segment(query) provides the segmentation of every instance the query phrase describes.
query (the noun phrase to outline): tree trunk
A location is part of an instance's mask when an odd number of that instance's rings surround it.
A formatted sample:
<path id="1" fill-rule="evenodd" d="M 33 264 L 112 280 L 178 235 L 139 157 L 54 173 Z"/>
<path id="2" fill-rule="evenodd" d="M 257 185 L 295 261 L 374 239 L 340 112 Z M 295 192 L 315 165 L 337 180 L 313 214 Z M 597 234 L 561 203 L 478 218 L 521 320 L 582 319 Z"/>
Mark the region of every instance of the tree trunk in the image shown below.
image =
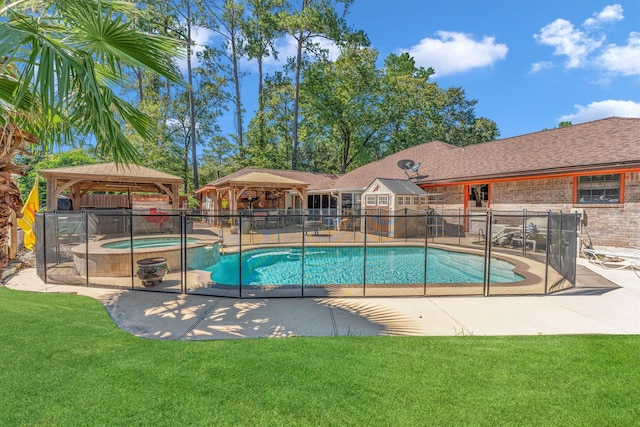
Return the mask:
<path id="1" fill-rule="evenodd" d="M 296 68 L 295 72 L 294 95 L 293 115 L 292 132 L 292 161 L 291 166 L 292 170 L 297 170 L 297 160 L 298 138 L 298 127 L 299 105 L 299 90 L 300 84 L 301 64 L 303 40 L 303 31 L 301 30 L 299 35 L 297 47 Z"/>

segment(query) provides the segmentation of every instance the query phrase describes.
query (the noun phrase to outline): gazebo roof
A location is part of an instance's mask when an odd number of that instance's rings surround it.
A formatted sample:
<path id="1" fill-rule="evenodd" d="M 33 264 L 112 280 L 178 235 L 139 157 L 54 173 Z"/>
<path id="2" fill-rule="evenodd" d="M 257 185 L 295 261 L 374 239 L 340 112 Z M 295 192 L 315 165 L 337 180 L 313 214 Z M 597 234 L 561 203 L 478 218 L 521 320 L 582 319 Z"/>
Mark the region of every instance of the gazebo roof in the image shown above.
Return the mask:
<path id="1" fill-rule="evenodd" d="M 268 173 L 264 172 L 250 172 L 250 173 L 227 180 L 227 182 L 232 182 L 236 184 L 240 184 L 245 183 L 258 185 L 262 184 L 266 186 L 279 185 L 283 185 L 288 186 L 292 185 L 299 186 L 305 186 L 310 184 L 305 182 L 304 182 Z"/>
<path id="2" fill-rule="evenodd" d="M 149 191 L 142 188 L 147 188 L 151 185 L 154 192 L 157 191 L 156 183 L 162 183 L 181 184 L 183 179 L 176 176 L 139 165 L 117 165 L 113 162 L 107 163 L 83 165 L 40 170 L 39 173 L 46 179 L 54 178 L 59 179 L 76 179 L 80 178 L 88 183 L 92 183 L 92 191 L 114 191 L 113 183 L 122 184 L 122 188 L 131 188 L 132 191 Z M 107 186 L 107 190 L 103 189 Z"/>
<path id="3" fill-rule="evenodd" d="M 56 201 L 58 195 L 65 191 L 72 191 L 75 201 L 79 203 L 79 197 L 88 192 L 135 192 L 168 194 L 174 204 L 177 204 L 179 187 L 184 182 L 182 178 L 139 165 L 117 165 L 113 162 L 109 163 L 94 164 L 47 169 L 38 171 L 47 181 L 48 209 L 54 210 Z"/>

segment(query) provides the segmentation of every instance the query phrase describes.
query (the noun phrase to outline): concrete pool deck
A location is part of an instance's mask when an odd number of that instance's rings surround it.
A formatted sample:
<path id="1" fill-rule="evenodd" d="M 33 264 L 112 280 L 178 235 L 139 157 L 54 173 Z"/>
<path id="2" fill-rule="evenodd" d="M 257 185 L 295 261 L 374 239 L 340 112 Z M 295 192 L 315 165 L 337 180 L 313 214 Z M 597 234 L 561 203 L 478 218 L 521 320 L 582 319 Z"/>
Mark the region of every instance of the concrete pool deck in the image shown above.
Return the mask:
<path id="1" fill-rule="evenodd" d="M 6 286 L 13 289 L 38 292 L 71 293 L 93 297 L 101 301 L 116 324 L 133 335 L 151 339 L 201 340 L 302 336 L 363 336 L 386 335 L 404 336 L 509 335 L 606 334 L 640 334 L 640 279 L 632 269 L 616 270 L 603 268 L 578 258 L 577 286 L 569 290 L 545 296 L 439 297 L 242 299 L 153 292 L 120 290 L 66 285 L 47 285 L 40 280 L 33 268 L 21 270 L 6 279 Z"/>

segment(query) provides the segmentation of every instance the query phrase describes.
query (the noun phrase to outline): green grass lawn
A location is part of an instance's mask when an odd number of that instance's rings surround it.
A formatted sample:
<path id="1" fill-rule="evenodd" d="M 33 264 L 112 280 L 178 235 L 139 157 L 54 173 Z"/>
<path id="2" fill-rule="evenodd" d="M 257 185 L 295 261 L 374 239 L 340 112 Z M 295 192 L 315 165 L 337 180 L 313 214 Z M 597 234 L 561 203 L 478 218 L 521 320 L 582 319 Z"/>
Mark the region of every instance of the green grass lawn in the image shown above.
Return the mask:
<path id="1" fill-rule="evenodd" d="M 640 336 L 420 337 L 309 337 L 195 342 L 146 340 L 129 335 L 114 325 L 101 303 L 88 297 L 20 292 L 0 287 L 0 425 L 249 425 L 408 425 L 608 425 L 623 426 L 638 425 L 640 418 Z"/>

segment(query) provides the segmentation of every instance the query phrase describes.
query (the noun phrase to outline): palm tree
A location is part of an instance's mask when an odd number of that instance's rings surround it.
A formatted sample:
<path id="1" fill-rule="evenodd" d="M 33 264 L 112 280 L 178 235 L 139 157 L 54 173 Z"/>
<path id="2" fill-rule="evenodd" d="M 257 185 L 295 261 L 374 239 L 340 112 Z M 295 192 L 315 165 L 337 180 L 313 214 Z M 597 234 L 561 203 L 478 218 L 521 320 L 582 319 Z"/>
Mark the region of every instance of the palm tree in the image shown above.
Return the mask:
<path id="1" fill-rule="evenodd" d="M 19 216 L 22 202 L 11 174 L 24 172 L 13 161 L 15 154 L 24 154 L 37 143 L 45 151 L 72 139 L 74 135 L 91 135 L 100 154 L 112 157 L 116 163 L 135 163 L 139 154 L 125 136 L 123 126 L 128 125 L 146 139 L 152 139 L 154 122 L 113 91 L 127 83 L 127 68 L 134 67 L 157 73 L 182 84 L 182 80 L 171 59 L 181 53 L 180 44 L 177 40 L 144 33 L 135 30 L 127 18 L 137 11 L 132 3 L 107 0 L 16 0 L 0 7 L 0 240 L 6 239 L 6 231 L 12 209 Z M 6 265 L 6 259 L 0 259 L 0 272 Z"/>

